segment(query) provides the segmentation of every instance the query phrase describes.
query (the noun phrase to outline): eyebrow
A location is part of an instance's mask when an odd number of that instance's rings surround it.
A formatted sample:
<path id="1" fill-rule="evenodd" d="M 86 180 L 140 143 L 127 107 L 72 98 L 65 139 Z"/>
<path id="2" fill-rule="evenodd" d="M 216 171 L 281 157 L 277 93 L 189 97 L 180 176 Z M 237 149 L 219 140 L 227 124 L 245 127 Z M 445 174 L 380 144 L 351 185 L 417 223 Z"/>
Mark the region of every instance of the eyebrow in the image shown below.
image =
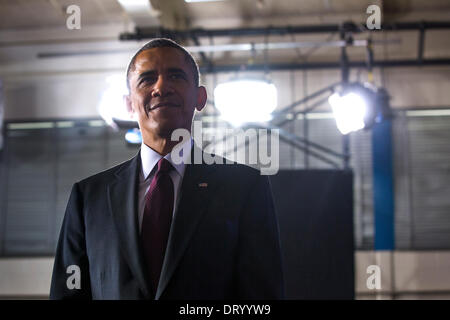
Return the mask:
<path id="1" fill-rule="evenodd" d="M 157 72 L 156 70 L 149 70 L 142 73 L 138 76 L 138 81 L 148 76 L 154 76 L 158 73 Z M 169 73 L 180 73 L 187 77 L 188 76 L 186 72 L 183 69 L 179 68 L 168 68 L 167 71 Z"/>
<path id="2" fill-rule="evenodd" d="M 183 69 L 179 68 L 168 68 L 168 72 L 171 73 L 181 73 L 187 77 L 187 74 Z"/>

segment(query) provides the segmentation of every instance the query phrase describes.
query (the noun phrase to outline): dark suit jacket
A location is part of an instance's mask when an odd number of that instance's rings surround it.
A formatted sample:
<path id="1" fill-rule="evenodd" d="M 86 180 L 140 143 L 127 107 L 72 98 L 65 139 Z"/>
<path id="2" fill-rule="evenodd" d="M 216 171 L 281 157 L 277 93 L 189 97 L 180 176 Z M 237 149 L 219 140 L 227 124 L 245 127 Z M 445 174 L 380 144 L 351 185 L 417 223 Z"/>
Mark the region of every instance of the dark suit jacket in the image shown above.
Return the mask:
<path id="1" fill-rule="evenodd" d="M 279 299 L 284 297 L 284 289 L 278 228 L 268 177 L 260 175 L 258 171 L 242 164 L 187 165 L 181 187 L 179 204 L 174 216 L 169 237 L 167 250 L 155 299 Z M 61 230 L 54 263 L 50 294 L 51 299 L 73 298 L 94 299 L 152 299 L 139 239 L 137 205 L 139 173 L 142 167 L 139 152 L 133 159 L 74 184 L 67 207 Z M 81 271 L 81 289 L 69 289 L 65 282 L 73 273 L 66 273 L 69 265 L 78 265 Z M 207 182 L 207 187 L 198 185 Z"/>

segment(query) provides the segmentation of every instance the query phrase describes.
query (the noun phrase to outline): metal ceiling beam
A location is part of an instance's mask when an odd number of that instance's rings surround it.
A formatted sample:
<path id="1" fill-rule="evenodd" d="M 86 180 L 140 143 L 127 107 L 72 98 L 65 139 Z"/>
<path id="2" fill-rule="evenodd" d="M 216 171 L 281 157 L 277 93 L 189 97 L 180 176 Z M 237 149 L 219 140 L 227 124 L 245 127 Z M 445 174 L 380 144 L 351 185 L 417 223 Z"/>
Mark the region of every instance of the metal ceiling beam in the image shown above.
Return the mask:
<path id="1" fill-rule="evenodd" d="M 192 39 L 197 46 L 185 46 L 186 50 L 192 53 L 199 53 L 202 59 L 202 63 L 206 65 L 212 64 L 212 61 L 206 56 L 205 52 L 244 51 L 257 51 L 280 49 L 311 48 L 326 47 L 340 47 L 353 46 L 357 47 L 364 46 L 368 46 L 369 40 L 333 41 L 286 42 L 266 43 L 246 43 L 236 44 L 214 45 L 201 45 L 198 39 L 193 36 Z M 135 51 L 128 49 L 102 49 L 101 50 L 75 51 L 43 52 L 37 54 L 37 58 L 50 58 L 72 56 L 102 54 L 126 53 Z M 402 43 L 397 39 L 390 39 L 388 40 L 370 41 L 374 44 L 393 44 Z"/>
<path id="2" fill-rule="evenodd" d="M 401 67 L 424 66 L 450 66 L 450 59 L 424 59 L 421 61 L 417 59 L 405 59 L 403 60 L 388 60 L 374 61 L 373 67 Z M 329 69 L 337 69 L 341 68 L 340 62 L 312 62 L 308 63 L 271 63 L 268 65 L 271 71 L 276 70 L 280 71 L 285 70 L 306 70 Z M 231 65 L 226 65 L 200 66 L 201 73 L 222 72 L 253 71 L 262 71 L 266 70 L 267 66 L 266 64 L 235 64 Z M 367 62 L 365 61 L 348 61 L 348 68 L 367 68 Z"/>
<path id="3" fill-rule="evenodd" d="M 422 63 L 424 54 L 425 38 L 425 29 L 423 28 L 422 27 L 419 31 L 418 49 L 418 59 L 420 63 Z"/>
<path id="4" fill-rule="evenodd" d="M 210 52 L 239 51 L 261 51 L 265 50 L 307 48 L 330 47 L 346 47 L 351 46 L 358 47 L 367 46 L 369 42 L 368 40 L 355 40 L 351 39 L 347 41 L 342 40 L 338 41 L 313 41 L 291 42 L 254 43 L 225 44 L 223 45 L 200 45 L 198 40 L 194 40 L 195 46 L 185 46 L 186 50 L 192 53 Z M 402 42 L 398 39 L 390 39 L 386 40 L 372 40 L 371 44 L 398 44 Z"/>
<path id="5" fill-rule="evenodd" d="M 424 22 L 404 22 L 383 24 L 379 30 L 367 30 L 365 23 L 356 24 L 352 22 L 346 22 L 342 24 L 316 25 L 276 27 L 244 28 L 222 29 L 193 29 L 186 31 L 178 31 L 161 28 L 136 28 L 135 33 L 124 33 L 120 34 L 120 40 L 138 40 L 159 37 L 162 35 L 174 39 L 180 39 L 187 38 L 191 36 L 200 37 L 227 37 L 231 36 L 235 37 L 252 36 L 284 35 L 295 34 L 328 33 L 344 31 L 347 32 L 362 32 L 369 31 L 373 32 L 386 31 L 397 31 L 422 30 L 450 29 L 450 21 L 430 22 L 422 21 Z"/>
<path id="6" fill-rule="evenodd" d="M 208 66 L 212 64 L 212 62 L 206 55 L 204 51 L 204 50 L 199 49 L 198 52 L 200 54 L 202 61 L 203 65 L 207 65 Z M 198 39 L 199 38 L 195 36 L 191 36 L 191 38 L 195 44 L 197 48 L 199 48 L 201 47 L 200 43 Z"/>

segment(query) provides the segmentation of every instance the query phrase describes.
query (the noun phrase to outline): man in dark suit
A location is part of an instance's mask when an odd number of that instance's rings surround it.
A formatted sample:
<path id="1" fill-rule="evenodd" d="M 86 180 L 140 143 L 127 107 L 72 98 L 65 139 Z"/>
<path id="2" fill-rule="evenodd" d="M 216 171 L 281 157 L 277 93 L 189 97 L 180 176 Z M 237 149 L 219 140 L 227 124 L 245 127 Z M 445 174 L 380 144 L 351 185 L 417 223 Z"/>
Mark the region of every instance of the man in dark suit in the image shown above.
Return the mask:
<path id="1" fill-rule="evenodd" d="M 62 226 L 55 259 L 50 294 L 51 299 L 73 298 L 96 299 L 279 299 L 284 297 L 284 289 L 278 228 L 268 177 L 260 175 L 259 171 L 240 164 L 194 164 L 191 160 L 195 152 L 203 153 L 191 140 L 183 142 L 192 151 L 184 154 L 182 163 L 175 162 L 171 152 L 179 142 L 170 140 L 173 131 L 180 128 L 191 131 L 194 109 L 201 111 L 206 102 L 206 89 L 199 85 L 198 67 L 190 54 L 176 43 L 166 39 L 157 39 L 151 41 L 138 51 L 131 61 L 127 73 L 129 93 L 125 101 L 130 112 L 136 117 L 142 133 L 143 141 L 140 151 L 133 159 L 74 184 Z"/>

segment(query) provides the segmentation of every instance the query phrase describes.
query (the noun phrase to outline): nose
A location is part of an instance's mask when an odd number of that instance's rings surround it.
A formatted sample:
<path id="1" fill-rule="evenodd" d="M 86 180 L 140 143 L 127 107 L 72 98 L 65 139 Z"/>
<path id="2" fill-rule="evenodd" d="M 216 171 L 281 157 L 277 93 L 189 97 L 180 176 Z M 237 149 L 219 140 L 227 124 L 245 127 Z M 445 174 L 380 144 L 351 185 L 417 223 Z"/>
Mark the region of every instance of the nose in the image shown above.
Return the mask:
<path id="1" fill-rule="evenodd" d="M 172 93 L 173 90 L 170 84 L 170 83 L 164 76 L 160 75 L 157 80 L 153 87 L 152 93 L 152 97 L 162 97 Z"/>

